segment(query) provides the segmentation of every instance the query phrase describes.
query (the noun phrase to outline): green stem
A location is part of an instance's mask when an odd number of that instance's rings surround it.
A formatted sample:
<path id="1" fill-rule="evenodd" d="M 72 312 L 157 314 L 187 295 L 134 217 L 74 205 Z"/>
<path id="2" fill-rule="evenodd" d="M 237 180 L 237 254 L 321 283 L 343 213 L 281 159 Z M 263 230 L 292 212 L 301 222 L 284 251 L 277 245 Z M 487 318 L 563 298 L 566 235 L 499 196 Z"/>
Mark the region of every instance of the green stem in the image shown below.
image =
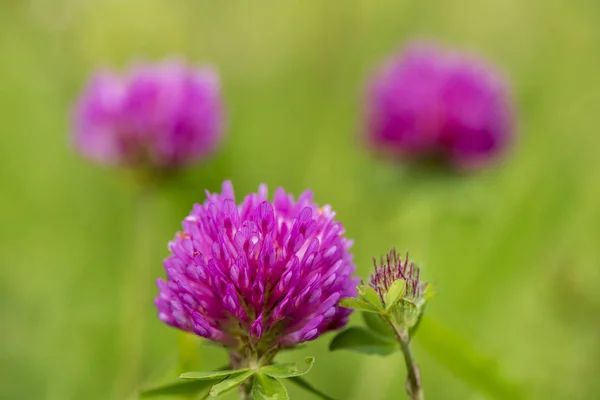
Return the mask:
<path id="1" fill-rule="evenodd" d="M 278 348 L 274 348 L 259 356 L 254 348 L 248 347 L 244 349 L 230 353 L 230 362 L 233 369 L 248 368 L 254 369 L 271 364 L 273 359 L 277 352 Z M 251 394 L 254 378 L 253 376 L 239 386 L 240 396 L 240 400 L 252 400 L 252 394 Z"/>
<path id="2" fill-rule="evenodd" d="M 152 233 L 154 229 L 154 212 L 155 192 L 149 188 L 141 188 L 135 195 L 132 202 L 133 210 L 132 228 L 129 242 L 131 251 L 128 265 L 122 266 L 125 270 L 120 295 L 119 348 L 120 359 L 118 376 L 115 382 L 114 398 L 128 398 L 133 392 L 140 379 L 145 328 L 145 311 L 151 306 L 151 274 L 154 269 L 150 267 L 153 263 L 151 250 L 154 246 Z"/>
<path id="3" fill-rule="evenodd" d="M 424 395 L 421 383 L 420 373 L 410 346 L 410 338 L 408 332 L 404 330 L 399 330 L 397 326 L 392 322 L 389 322 L 393 329 L 400 344 L 402 352 L 404 356 L 406 366 L 408 375 L 406 382 L 406 390 L 411 400 L 424 400 Z"/>
<path id="4" fill-rule="evenodd" d="M 231 365 L 233 369 L 248 368 L 255 368 L 256 364 L 255 357 L 249 356 L 250 352 L 232 352 L 230 355 Z M 252 386 L 253 378 L 251 378 L 244 382 L 239 386 L 240 398 L 242 400 L 252 400 L 251 392 Z"/>
<path id="5" fill-rule="evenodd" d="M 241 385 L 240 388 L 241 392 L 240 397 L 241 400 L 252 400 L 251 390 L 252 388 L 253 380 L 253 376 L 252 378 L 248 380 Z"/>

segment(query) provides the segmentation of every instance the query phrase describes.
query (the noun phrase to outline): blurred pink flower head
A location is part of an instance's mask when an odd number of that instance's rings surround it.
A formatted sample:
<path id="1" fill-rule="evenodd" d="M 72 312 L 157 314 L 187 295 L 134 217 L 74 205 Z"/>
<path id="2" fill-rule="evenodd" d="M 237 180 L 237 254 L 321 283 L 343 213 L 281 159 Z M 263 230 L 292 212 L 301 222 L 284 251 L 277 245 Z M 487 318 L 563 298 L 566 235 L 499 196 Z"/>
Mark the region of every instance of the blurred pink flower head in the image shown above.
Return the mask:
<path id="1" fill-rule="evenodd" d="M 367 140 L 374 149 L 392 158 L 407 161 L 442 163 L 456 170 L 472 169 L 490 162 L 505 150 L 513 133 L 513 116 L 507 88 L 498 72 L 481 61 L 467 55 L 444 51 L 432 44 L 410 44 L 404 51 L 390 59 L 373 78 L 369 87 L 367 103 Z"/>
<path id="2" fill-rule="evenodd" d="M 111 71 L 98 71 L 91 79 L 76 104 L 73 115 L 74 143 L 79 152 L 86 157 L 100 163 L 134 167 L 160 169 L 175 169 L 201 160 L 217 149 L 223 136 L 224 114 L 219 81 L 215 72 L 209 68 L 195 69 L 179 61 L 169 60 L 155 65 L 147 64 L 134 66 L 122 77 Z"/>

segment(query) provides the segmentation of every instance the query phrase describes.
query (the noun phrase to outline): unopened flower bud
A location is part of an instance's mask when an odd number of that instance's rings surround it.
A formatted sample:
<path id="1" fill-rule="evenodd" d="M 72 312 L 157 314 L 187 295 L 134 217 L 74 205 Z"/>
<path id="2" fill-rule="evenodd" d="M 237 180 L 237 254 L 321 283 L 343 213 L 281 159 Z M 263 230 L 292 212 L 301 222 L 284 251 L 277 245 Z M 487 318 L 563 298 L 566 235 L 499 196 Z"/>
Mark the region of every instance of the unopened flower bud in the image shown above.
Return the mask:
<path id="1" fill-rule="evenodd" d="M 375 272 L 371 276 L 370 285 L 376 292 L 394 324 L 403 330 L 408 330 L 416 325 L 422 312 L 429 293 L 427 282 L 420 281 L 420 269 L 416 264 L 408 259 L 408 253 L 403 261 L 396 249 L 392 249 L 385 257 L 380 257 L 379 263 L 374 259 Z"/>

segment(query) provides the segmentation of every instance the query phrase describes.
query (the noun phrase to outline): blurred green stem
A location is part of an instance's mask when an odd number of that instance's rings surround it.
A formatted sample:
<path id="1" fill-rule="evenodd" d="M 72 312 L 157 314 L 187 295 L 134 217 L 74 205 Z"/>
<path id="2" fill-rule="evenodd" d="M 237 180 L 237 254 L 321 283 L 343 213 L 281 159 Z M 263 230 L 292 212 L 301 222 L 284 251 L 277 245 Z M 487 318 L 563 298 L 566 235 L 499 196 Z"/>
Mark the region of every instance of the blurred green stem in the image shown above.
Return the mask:
<path id="1" fill-rule="evenodd" d="M 153 286 L 151 281 L 152 265 L 152 256 L 154 224 L 154 209 L 156 198 L 156 194 L 152 187 L 148 186 L 137 189 L 132 202 L 132 226 L 129 244 L 131 249 L 129 261 L 124 267 L 125 271 L 123 277 L 120 297 L 119 352 L 120 356 L 119 371 L 115 384 L 114 398 L 128 398 L 133 392 L 140 379 L 145 328 L 145 310 L 151 306 L 149 295 L 149 291 Z"/>
<path id="2" fill-rule="evenodd" d="M 393 329 L 400 344 L 402 352 L 404 357 L 408 375 L 406 382 L 406 391 L 412 400 L 424 400 L 424 395 L 421 383 L 420 373 L 410 346 L 410 336 L 406 330 L 400 330 L 395 324 L 390 322 Z"/>

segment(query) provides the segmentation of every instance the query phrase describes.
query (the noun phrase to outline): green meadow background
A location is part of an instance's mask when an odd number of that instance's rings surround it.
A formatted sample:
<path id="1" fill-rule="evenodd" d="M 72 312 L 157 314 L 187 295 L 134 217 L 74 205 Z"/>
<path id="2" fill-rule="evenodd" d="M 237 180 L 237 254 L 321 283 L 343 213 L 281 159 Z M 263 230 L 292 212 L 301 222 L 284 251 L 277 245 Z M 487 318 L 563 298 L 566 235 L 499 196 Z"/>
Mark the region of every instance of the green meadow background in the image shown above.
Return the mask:
<path id="1" fill-rule="evenodd" d="M 272 189 L 280 185 L 297 194 L 310 187 L 319 203 L 331 203 L 355 244 L 353 251 L 360 276 L 369 275 L 372 257 L 396 246 L 421 264 L 426 278 L 434 282 L 437 294 L 428 307 L 423 334 L 413 341 L 428 399 L 600 399 L 600 134 L 600 24 L 600 4 L 591 0 L 552 2 L 539 0 L 455 1 L 357 0 L 333 1 L 1 0 L 0 11 L 0 399 L 119 399 L 143 386 L 177 377 L 179 333 L 159 322 L 152 302 L 169 241 L 194 202 L 203 202 L 205 188 L 216 192 L 224 179 L 232 179 L 239 197 L 265 183 Z M 360 144 L 362 98 L 367 77 L 385 58 L 413 37 L 435 39 L 446 45 L 472 51 L 497 64 L 511 80 L 517 116 L 517 139 L 502 165 L 468 176 L 436 177 L 410 172 L 370 156 Z M 220 71 L 228 112 L 227 138 L 221 151 L 204 164 L 196 166 L 139 205 L 126 174 L 81 160 L 70 146 L 69 110 L 91 71 L 100 66 L 123 68 L 135 60 L 159 60 L 173 56 L 213 65 Z M 315 354 L 317 361 L 307 380 L 337 399 L 403 399 L 405 371 L 400 355 L 381 357 L 327 351 L 331 333 L 296 352 L 283 353 L 281 361 Z M 223 350 L 199 344 L 197 354 L 187 354 L 188 368 L 215 369 L 227 360 Z M 312 399 L 311 395 L 290 387 L 292 399 Z"/>

